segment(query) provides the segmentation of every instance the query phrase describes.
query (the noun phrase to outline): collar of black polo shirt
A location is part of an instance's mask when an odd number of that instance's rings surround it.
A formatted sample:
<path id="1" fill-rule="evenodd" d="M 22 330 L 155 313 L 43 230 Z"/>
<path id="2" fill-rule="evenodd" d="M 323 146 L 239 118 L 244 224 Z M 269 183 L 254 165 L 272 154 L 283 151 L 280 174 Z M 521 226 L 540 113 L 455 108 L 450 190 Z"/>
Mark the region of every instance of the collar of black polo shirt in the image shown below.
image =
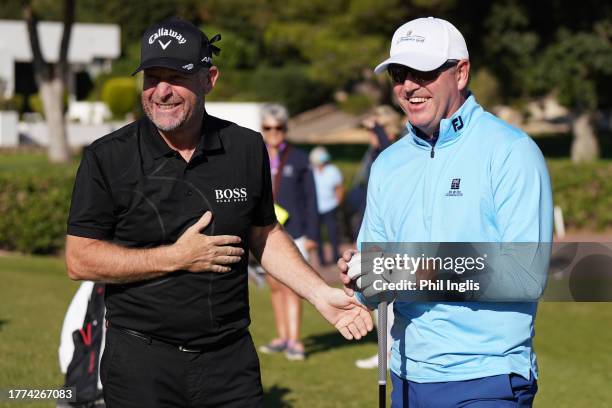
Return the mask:
<path id="1" fill-rule="evenodd" d="M 223 148 L 219 132 L 218 121 L 213 117 L 205 113 L 203 122 L 203 126 L 200 138 L 194 152 L 194 156 L 201 152 L 211 152 L 220 150 Z M 149 118 L 145 118 L 146 128 L 146 133 L 151 142 L 149 146 L 153 158 L 156 159 L 160 157 L 175 154 L 175 150 L 169 146 L 160 134 L 154 123 Z"/>

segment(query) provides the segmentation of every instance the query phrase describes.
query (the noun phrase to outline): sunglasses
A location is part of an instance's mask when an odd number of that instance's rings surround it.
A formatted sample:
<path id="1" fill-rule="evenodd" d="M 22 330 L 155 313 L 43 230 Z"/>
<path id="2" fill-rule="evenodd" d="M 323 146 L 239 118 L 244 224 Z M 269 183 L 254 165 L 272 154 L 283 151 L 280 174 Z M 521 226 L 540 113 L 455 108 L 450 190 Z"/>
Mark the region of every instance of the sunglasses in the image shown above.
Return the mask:
<path id="1" fill-rule="evenodd" d="M 267 126 L 266 125 L 262 126 L 262 128 L 264 131 L 268 131 L 275 130 L 280 132 L 285 130 L 285 126 L 281 125 L 275 126 Z"/>
<path id="2" fill-rule="evenodd" d="M 405 82 L 407 78 L 416 83 L 425 83 L 434 81 L 439 77 L 441 73 L 457 65 L 460 61 L 456 60 L 448 60 L 443 65 L 436 69 L 431 71 L 418 71 L 403 65 L 393 64 L 389 65 L 388 72 L 392 80 L 395 84 L 399 84 Z"/>

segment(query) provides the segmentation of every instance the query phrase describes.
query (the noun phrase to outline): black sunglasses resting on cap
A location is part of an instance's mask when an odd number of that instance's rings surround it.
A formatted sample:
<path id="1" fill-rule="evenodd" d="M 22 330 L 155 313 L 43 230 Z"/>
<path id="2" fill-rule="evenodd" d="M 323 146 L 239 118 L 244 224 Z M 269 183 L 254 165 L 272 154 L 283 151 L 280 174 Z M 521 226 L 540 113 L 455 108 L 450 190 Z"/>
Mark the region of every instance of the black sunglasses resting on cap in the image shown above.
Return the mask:
<path id="1" fill-rule="evenodd" d="M 408 75 L 412 81 L 420 83 L 426 82 L 430 82 L 438 78 L 439 75 L 446 70 L 451 68 L 457 65 L 459 61 L 457 60 L 447 60 L 445 63 L 436 69 L 431 71 L 419 71 L 403 65 L 395 64 L 390 64 L 388 67 L 388 72 L 391 78 L 394 83 L 403 83 L 407 79 Z"/>

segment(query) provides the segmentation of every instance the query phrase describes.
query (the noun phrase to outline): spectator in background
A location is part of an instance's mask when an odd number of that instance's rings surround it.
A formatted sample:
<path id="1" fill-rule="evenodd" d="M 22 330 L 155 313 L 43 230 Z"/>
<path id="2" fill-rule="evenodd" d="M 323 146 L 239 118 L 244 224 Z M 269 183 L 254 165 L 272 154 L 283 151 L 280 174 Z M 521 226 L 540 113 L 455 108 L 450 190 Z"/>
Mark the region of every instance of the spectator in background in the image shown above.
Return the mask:
<path id="1" fill-rule="evenodd" d="M 284 226 L 307 261 L 309 251 L 316 248 L 318 237 L 318 217 L 316 196 L 313 175 L 309 165 L 307 153 L 286 142 L 288 118 L 288 112 L 284 106 L 276 104 L 269 104 L 262 107 L 262 133 L 269 153 L 275 208 L 279 222 L 284 222 Z M 300 340 L 301 312 L 301 299 L 296 293 L 269 274 L 266 274 L 266 280 L 270 287 L 272 304 L 274 312 L 277 335 L 271 342 L 259 348 L 262 353 L 273 353 L 284 352 L 288 360 L 302 360 L 306 357 L 304 347 Z"/>
<path id="2" fill-rule="evenodd" d="M 367 118 L 362 122 L 362 126 L 366 129 L 370 131 L 369 138 L 369 147 L 364 156 L 360 165 L 360 171 L 356 177 L 356 182 L 362 182 L 367 184 L 367 182 L 372 164 L 379 154 L 396 140 L 401 132 L 400 116 L 391 106 L 383 105 L 376 108 L 373 116 Z"/>
<path id="3" fill-rule="evenodd" d="M 362 222 L 365 209 L 367 185 L 371 167 L 374 161 L 382 151 L 392 144 L 399 136 L 402 131 L 403 124 L 400 124 L 400 115 L 390 106 L 384 105 L 376 108 L 374 115 L 366 119 L 362 122 L 362 126 L 369 131 L 369 146 L 361 161 L 358 169 L 352 181 L 350 190 L 346 196 L 346 206 L 348 221 L 352 235 L 352 240 L 355 241 Z"/>
<path id="4" fill-rule="evenodd" d="M 322 237 L 318 242 L 318 252 L 320 264 L 325 265 L 335 262 L 339 257 L 339 237 L 338 210 L 339 206 L 342 201 L 344 193 L 343 179 L 340 170 L 330 162 L 331 158 L 329 152 L 323 146 L 316 146 L 310 153 L 309 158 L 313 170 L 316 189 L 317 201 L 320 225 L 325 225 L 330 243 L 332 247 L 332 261 L 326 259 L 323 247 Z"/>
<path id="5" fill-rule="evenodd" d="M 349 219 L 353 240 L 357 237 L 365 211 L 367 185 L 372 164 L 379 154 L 393 143 L 401 133 L 400 116 L 394 109 L 386 105 L 376 107 L 374 115 L 364 120 L 361 125 L 369 131 L 369 147 L 363 157 L 356 175 L 353 180 L 351 191 L 347 195 L 347 208 L 350 212 Z M 394 321 L 393 306 L 389 303 L 387 315 L 387 355 L 389 359 L 393 342 L 390 333 Z M 358 368 L 367 369 L 373 369 L 378 367 L 378 353 L 369 357 L 356 360 L 355 364 Z"/>

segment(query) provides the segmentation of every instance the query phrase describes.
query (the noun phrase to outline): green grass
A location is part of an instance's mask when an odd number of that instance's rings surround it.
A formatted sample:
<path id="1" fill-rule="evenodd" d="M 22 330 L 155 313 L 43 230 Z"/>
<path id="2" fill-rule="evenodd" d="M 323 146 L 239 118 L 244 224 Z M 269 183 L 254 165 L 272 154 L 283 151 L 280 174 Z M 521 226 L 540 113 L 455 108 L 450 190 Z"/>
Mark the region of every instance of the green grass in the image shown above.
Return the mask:
<path id="1" fill-rule="evenodd" d="M 612 407 L 612 355 L 610 351 L 612 344 L 612 303 L 567 303 L 545 302 L 540 305 L 536 328 L 536 347 L 541 377 L 539 383 L 540 391 L 536 399 L 536 406 L 561 408 L 568 407 Z"/>
<path id="2" fill-rule="evenodd" d="M 0 389 L 17 386 L 35 388 L 61 385 L 63 379 L 58 367 L 57 356 L 60 329 L 66 308 L 78 285 L 65 278 L 62 259 L 50 257 L 28 257 L 11 255 L 0 257 L 0 300 Z M 610 350 L 612 343 L 612 304 L 596 303 L 542 303 L 538 314 L 536 344 L 541 372 L 540 389 L 536 401 L 536 407 L 606 407 L 612 405 L 612 354 Z M 376 351 L 374 334 L 360 342 L 346 342 L 308 305 L 304 311 L 303 330 L 309 357 L 305 362 L 288 362 L 281 356 L 260 355 L 267 407 L 372 407 L 377 405 L 376 370 L 365 371 L 354 368 L 354 360 L 371 355 Z M 267 290 L 251 287 L 252 323 L 251 330 L 257 346 L 274 336 L 273 318 Z M 0 404 L 0 407 L 53 407 L 52 403 L 18 404 Z"/>
<path id="3" fill-rule="evenodd" d="M 0 152 L 0 173 L 9 172 L 32 172 L 64 171 L 67 168 L 75 172 L 79 162 L 78 157 L 67 164 L 55 164 L 49 163 L 45 152 L 41 151 L 17 151 L 15 152 Z"/>

